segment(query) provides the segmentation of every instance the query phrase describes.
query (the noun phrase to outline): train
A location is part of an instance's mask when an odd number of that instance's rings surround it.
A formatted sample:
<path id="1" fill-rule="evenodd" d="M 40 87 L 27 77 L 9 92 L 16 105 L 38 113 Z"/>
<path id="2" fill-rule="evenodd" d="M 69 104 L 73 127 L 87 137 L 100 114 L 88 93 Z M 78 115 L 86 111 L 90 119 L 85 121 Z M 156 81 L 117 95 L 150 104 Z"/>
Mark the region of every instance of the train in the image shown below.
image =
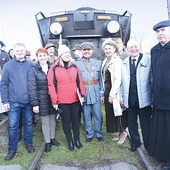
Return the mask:
<path id="1" fill-rule="evenodd" d="M 40 40 L 43 47 L 48 43 L 52 43 L 56 45 L 57 48 L 59 44 L 66 44 L 71 50 L 75 45 L 79 45 L 85 41 L 92 42 L 94 46 L 94 50 L 93 55 L 96 58 L 103 60 L 104 58 L 104 53 L 102 48 L 102 44 L 105 39 L 109 38 L 115 40 L 121 38 L 125 46 L 130 37 L 131 29 L 131 21 L 132 15 L 127 9 L 123 14 L 119 14 L 115 11 L 111 11 L 101 10 L 89 7 L 82 7 L 75 10 L 57 12 L 53 13 L 47 18 L 42 12 L 38 12 L 35 16 L 36 21 L 40 37 Z"/>

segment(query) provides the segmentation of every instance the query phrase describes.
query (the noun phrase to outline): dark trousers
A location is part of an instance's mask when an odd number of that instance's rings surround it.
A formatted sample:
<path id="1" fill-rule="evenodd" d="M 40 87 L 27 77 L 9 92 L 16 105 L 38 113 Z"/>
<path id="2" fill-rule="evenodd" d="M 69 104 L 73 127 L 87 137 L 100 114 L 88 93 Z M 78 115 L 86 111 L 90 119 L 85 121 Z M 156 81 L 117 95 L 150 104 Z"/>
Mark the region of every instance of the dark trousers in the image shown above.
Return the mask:
<path id="1" fill-rule="evenodd" d="M 141 145 L 140 137 L 138 129 L 138 124 L 137 119 L 139 114 L 139 116 L 140 123 L 143 139 L 145 148 L 146 148 L 147 151 L 149 146 L 150 131 L 151 115 L 152 111 L 151 106 L 149 106 L 142 108 L 137 107 L 139 106 L 135 106 L 127 109 L 128 115 L 128 126 L 131 139 L 131 146 L 137 147 Z"/>
<path id="2" fill-rule="evenodd" d="M 68 104 L 59 104 L 59 108 L 64 112 L 61 115 L 62 120 L 62 124 L 63 130 L 66 136 L 68 142 L 73 141 L 72 132 L 73 131 L 74 140 L 79 140 L 80 130 L 79 113 L 79 102 L 74 102 L 76 103 Z"/>

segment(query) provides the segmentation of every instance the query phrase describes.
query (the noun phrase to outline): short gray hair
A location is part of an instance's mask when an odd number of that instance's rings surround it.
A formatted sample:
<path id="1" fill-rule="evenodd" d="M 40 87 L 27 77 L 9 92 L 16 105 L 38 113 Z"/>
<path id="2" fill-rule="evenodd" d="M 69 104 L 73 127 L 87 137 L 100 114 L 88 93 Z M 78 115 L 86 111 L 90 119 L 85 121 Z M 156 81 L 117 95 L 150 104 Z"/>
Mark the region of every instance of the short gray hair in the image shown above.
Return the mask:
<path id="1" fill-rule="evenodd" d="M 131 47 L 130 46 L 135 44 L 135 46 L 136 44 L 139 48 L 140 46 L 139 42 L 135 39 L 130 39 L 127 43 L 127 48 Z"/>
<path id="2" fill-rule="evenodd" d="M 14 44 L 13 49 L 16 47 L 21 46 L 22 46 L 26 49 L 25 45 L 22 43 L 19 42 Z"/>

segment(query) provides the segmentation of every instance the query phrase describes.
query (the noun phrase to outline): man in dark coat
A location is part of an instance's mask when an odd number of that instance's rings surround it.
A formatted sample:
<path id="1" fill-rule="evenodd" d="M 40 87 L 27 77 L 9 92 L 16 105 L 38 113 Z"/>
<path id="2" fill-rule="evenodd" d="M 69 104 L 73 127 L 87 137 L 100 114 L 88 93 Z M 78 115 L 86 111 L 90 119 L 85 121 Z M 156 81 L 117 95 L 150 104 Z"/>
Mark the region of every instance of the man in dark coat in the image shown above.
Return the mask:
<path id="1" fill-rule="evenodd" d="M 152 48 L 151 51 L 151 63 L 153 74 L 153 86 L 152 84 L 153 90 L 153 113 L 151 129 L 151 134 L 150 147 L 149 154 L 162 161 L 166 161 L 161 165 L 161 170 L 170 170 L 170 20 L 166 20 L 168 21 L 164 21 L 160 22 L 153 27 L 153 30 L 156 32 L 159 43 Z"/>
<path id="2" fill-rule="evenodd" d="M 3 49 L 4 46 L 5 48 L 5 44 L 0 40 L 0 65 L 1 69 L 3 69 L 3 65 L 7 62 L 10 61 L 10 57 L 9 57 L 8 53 L 6 53 Z"/>

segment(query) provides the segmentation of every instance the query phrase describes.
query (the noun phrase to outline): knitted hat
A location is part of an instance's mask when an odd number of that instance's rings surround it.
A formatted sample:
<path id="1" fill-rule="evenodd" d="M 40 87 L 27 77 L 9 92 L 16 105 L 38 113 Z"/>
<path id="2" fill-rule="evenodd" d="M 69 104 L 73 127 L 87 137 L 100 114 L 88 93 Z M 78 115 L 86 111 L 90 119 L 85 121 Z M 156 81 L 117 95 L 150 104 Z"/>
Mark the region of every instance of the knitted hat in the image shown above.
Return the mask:
<path id="1" fill-rule="evenodd" d="M 58 49 L 58 57 L 60 57 L 63 53 L 68 52 L 70 52 L 70 49 L 65 45 L 60 45 Z"/>

